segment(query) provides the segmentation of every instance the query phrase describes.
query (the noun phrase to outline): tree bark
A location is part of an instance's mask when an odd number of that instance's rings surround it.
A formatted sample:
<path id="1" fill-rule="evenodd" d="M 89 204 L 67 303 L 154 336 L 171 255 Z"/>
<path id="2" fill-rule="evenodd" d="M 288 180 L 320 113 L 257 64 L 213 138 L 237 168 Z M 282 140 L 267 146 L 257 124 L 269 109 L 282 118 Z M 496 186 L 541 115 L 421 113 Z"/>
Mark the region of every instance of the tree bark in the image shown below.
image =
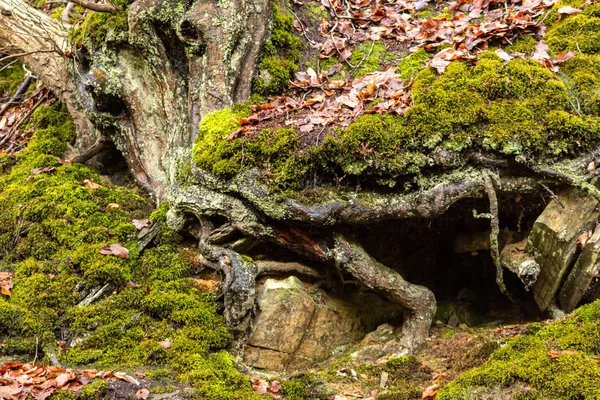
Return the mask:
<path id="1" fill-rule="evenodd" d="M 69 156 L 84 160 L 89 149 L 95 149 L 105 141 L 112 141 L 124 155 L 137 182 L 159 201 L 167 199 L 170 185 L 176 181 L 177 170 L 182 159 L 187 158 L 202 116 L 216 109 L 230 106 L 247 98 L 258 52 L 268 31 L 273 2 L 266 0 L 230 0 L 218 7 L 202 1 L 195 1 L 184 10 L 171 0 L 138 0 L 128 8 L 129 31 L 125 42 L 111 43 L 108 37 L 104 47 L 79 50 L 71 47 L 66 28 L 57 21 L 32 7 L 24 0 L 0 0 L 0 46 L 5 46 L 31 69 L 68 108 L 76 123 L 79 136 Z M 111 4 L 95 4 L 93 8 L 111 12 L 116 11 Z M 171 19 L 166 24 L 164 15 Z"/>

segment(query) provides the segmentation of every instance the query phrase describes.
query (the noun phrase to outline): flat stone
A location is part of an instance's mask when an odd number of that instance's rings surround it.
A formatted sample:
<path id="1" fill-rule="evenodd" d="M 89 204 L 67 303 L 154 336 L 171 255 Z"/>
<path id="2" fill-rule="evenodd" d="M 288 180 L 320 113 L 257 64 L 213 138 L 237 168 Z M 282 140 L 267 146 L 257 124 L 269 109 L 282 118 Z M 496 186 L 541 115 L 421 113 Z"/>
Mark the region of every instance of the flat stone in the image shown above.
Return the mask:
<path id="1" fill-rule="evenodd" d="M 526 251 L 533 257 L 540 267 L 540 274 L 533 287 L 534 298 L 540 310 L 545 311 L 552 302 L 560 287 L 562 281 L 568 271 L 577 249 L 577 238 L 583 232 L 590 229 L 599 214 L 597 207 L 598 201 L 594 198 L 578 189 L 570 188 L 558 194 L 559 202 L 554 198 L 535 222 L 527 242 Z"/>
<path id="2" fill-rule="evenodd" d="M 572 311 L 582 299 L 592 284 L 597 278 L 600 271 L 600 229 L 597 229 L 585 245 L 573 268 L 569 274 L 560 292 L 559 299 L 560 304 L 563 309 L 568 312 Z"/>
<path id="3" fill-rule="evenodd" d="M 321 290 L 307 287 L 298 279 L 293 276 L 283 280 L 267 279 L 259 291 L 258 302 L 260 311 L 256 319 L 253 333 L 244 352 L 244 362 L 252 367 L 281 371 L 292 371 L 309 368 L 314 364 L 328 359 L 335 349 L 361 340 L 368 331 L 374 327 L 367 322 L 372 316 L 355 304 L 329 295 Z"/>

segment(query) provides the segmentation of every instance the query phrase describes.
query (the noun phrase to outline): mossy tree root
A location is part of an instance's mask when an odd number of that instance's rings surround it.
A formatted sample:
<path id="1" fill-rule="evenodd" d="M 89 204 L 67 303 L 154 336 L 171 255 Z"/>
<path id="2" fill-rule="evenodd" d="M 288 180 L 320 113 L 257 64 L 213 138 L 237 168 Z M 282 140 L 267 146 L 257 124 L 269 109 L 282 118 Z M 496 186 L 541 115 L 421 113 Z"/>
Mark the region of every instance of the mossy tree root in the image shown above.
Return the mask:
<path id="1" fill-rule="evenodd" d="M 398 355 L 402 356 L 413 353 L 428 336 L 432 320 L 436 311 L 436 300 L 433 292 L 423 286 L 412 284 L 403 279 L 399 273 L 373 259 L 359 243 L 342 233 L 335 233 L 334 238 L 334 246 L 330 253 L 338 268 L 350 273 L 358 279 L 361 283 L 374 290 L 381 293 L 401 306 L 406 310 L 402 327 L 401 349 Z"/>

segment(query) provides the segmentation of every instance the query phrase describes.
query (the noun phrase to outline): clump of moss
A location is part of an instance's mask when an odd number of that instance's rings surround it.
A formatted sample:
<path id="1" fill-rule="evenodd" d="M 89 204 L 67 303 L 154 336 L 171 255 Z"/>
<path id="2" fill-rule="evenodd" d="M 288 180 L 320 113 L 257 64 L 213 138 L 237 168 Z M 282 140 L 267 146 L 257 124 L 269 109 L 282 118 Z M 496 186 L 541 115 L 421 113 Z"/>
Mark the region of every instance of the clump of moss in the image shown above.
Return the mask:
<path id="1" fill-rule="evenodd" d="M 16 91 L 19 86 L 24 79 L 26 72 L 19 63 L 13 63 L 11 64 L 5 64 L 7 65 L 0 64 L 0 98 L 6 97 L 8 98 L 12 96 Z"/>
<path id="2" fill-rule="evenodd" d="M 523 162 L 535 160 L 551 162 L 588 151 L 599 138 L 600 94 L 597 77 L 600 72 L 600 55 L 595 54 L 594 39 L 575 57 L 562 65 L 558 76 L 534 60 L 515 59 L 505 62 L 492 51 L 481 53 L 475 66 L 460 62 L 452 62 L 442 75 L 425 65 L 430 56 L 423 48 L 400 61 L 398 72 L 405 81 L 411 81 L 412 106 L 402 115 L 364 114 L 345 129 L 335 129 L 311 146 L 301 145 L 296 131 L 271 129 L 258 134 L 228 139 L 229 135 L 239 128 L 238 115 L 228 110 L 219 111 L 206 117 L 202 124 L 195 149 L 195 165 L 229 179 L 245 169 L 260 168 L 267 182 L 280 189 L 302 189 L 310 182 L 329 180 L 337 185 L 339 176 L 353 176 L 376 183 L 380 186 L 411 188 L 410 177 L 422 175 L 427 168 L 439 165 L 449 168 L 461 168 L 467 161 L 462 155 L 474 148 Z M 595 25 L 600 13 L 596 5 L 587 5 L 582 14 L 566 17 L 553 23 L 547 38 L 554 52 L 569 50 L 577 43 L 581 32 L 597 32 Z M 376 42 L 372 53 L 361 66 L 360 74 L 378 69 L 386 51 L 383 43 Z M 522 37 L 507 49 L 518 52 L 531 52 L 536 42 L 530 37 Z M 358 64 L 369 51 L 371 43 L 364 43 L 355 52 L 352 62 Z M 267 156 L 273 143 L 287 143 L 276 155 Z M 343 67 L 341 74 L 347 74 L 347 67 Z M 375 106 L 377 99 L 366 108 Z"/>
<path id="3" fill-rule="evenodd" d="M 96 12 L 88 14 L 84 22 L 71 32 L 71 40 L 77 47 L 86 46 L 94 49 L 102 46 L 107 38 L 111 38 L 117 41 L 125 40 L 128 32 L 127 12 L 129 5 L 133 3 L 133 0 L 116 0 L 112 3 L 120 8 L 121 12 L 115 14 Z"/>
<path id="4" fill-rule="evenodd" d="M 280 184 L 293 179 L 294 174 L 302 174 L 298 160 L 294 155 L 299 146 L 299 142 L 294 130 L 288 129 L 265 129 L 255 138 L 250 139 L 245 137 L 231 139 L 227 139 L 239 126 L 239 114 L 235 114 L 229 108 L 210 114 L 201 121 L 199 132 L 194 150 L 194 161 L 199 167 L 210 170 L 217 175 L 231 177 L 238 173 L 243 169 L 257 167 L 269 171 L 269 178 Z"/>
<path id="5" fill-rule="evenodd" d="M 415 76 L 418 71 L 424 67 L 426 63 L 431 57 L 431 56 L 426 50 L 421 48 L 408 56 L 401 61 L 398 68 L 398 73 L 404 80 L 408 82 L 411 78 Z"/>
<path id="6" fill-rule="evenodd" d="M 387 52 L 385 45 L 382 41 L 375 41 L 373 42 L 364 42 L 353 51 L 349 60 L 352 65 L 358 67 L 354 74 L 354 78 L 358 78 L 366 74 L 379 71 L 384 60 Z"/>
<path id="7" fill-rule="evenodd" d="M 583 13 L 565 17 L 558 23 L 554 24 L 547 34 L 546 41 L 550 47 L 554 52 L 571 51 L 581 52 L 585 54 L 597 54 L 600 50 L 600 8 L 597 3 L 585 7 Z"/>
<path id="8" fill-rule="evenodd" d="M 263 43 L 263 47 L 260 56 L 262 60 L 259 64 L 260 75 L 253 81 L 253 92 L 260 95 L 280 94 L 288 85 L 290 80 L 298 70 L 297 62 L 300 62 L 302 42 L 300 38 L 291 32 L 294 32 L 293 23 L 293 17 L 282 12 L 277 4 L 274 6 L 273 19 L 273 27 L 270 38 Z"/>
<path id="9" fill-rule="evenodd" d="M 600 301 L 583 307 L 566 319 L 554 322 L 533 331 L 528 335 L 508 340 L 502 347 L 494 351 L 489 361 L 482 366 L 467 372 L 439 392 L 437 398 L 442 400 L 462 398 L 468 394 L 500 385 L 504 386 L 523 384 L 531 386 L 536 394 L 535 398 L 570 399 L 581 398 L 590 399 L 600 397 L 600 367 L 595 359 L 600 350 Z"/>
<path id="10" fill-rule="evenodd" d="M 310 374 L 302 377 L 302 378 L 285 381 L 282 384 L 280 392 L 289 400 L 304 400 L 308 399 L 315 400 L 327 400 L 332 395 L 331 390 L 327 387 L 323 381 Z"/>
<path id="11" fill-rule="evenodd" d="M 29 127 L 35 131 L 28 147 L 3 167 L 0 182 L 0 266 L 15 273 L 12 297 L 0 299 L 0 339 L 3 343 L 1 354 L 24 357 L 45 354 L 43 361 L 49 362 L 50 354 L 55 353 L 64 365 L 114 369 L 147 366 L 168 369 L 180 380 L 189 382 L 208 399 L 224 399 L 253 398 L 254 394 L 246 378 L 236 370 L 234 358 L 219 350 L 227 346 L 230 336 L 211 293 L 197 290 L 188 278 L 195 272 L 191 261 L 193 254 L 182 246 L 182 237 L 165 226 L 168 203 L 160 207 L 150 217 L 154 224 L 160 224 L 158 238 L 142 253 L 137 245 L 137 231 L 130 221 L 145 218 L 152 212 L 147 200 L 130 190 L 104 183 L 96 172 L 81 165 L 62 165 L 59 158 L 75 135 L 75 128 L 64 107 L 57 103 L 36 109 Z M 56 398 L 91 400 L 101 398 L 107 386 L 104 381 L 94 381 L 74 397 L 71 392 L 57 392 Z M 129 250 L 129 259 L 100 254 L 101 247 L 115 243 L 121 244 Z M 101 289 L 106 290 L 103 295 L 90 304 L 81 301 Z M 85 178 L 102 185 L 94 190 L 81 183 Z M 57 350 L 58 339 L 66 339 L 67 344 Z M 47 172 L 35 174 L 34 168 L 48 168 Z M 166 341 L 172 344 L 168 349 L 159 344 Z M 120 204 L 118 208 L 106 207 L 112 203 Z"/>
<path id="12" fill-rule="evenodd" d="M 521 36 L 510 45 L 505 47 L 505 50 L 512 53 L 516 52 L 521 53 L 533 53 L 538 42 L 533 36 L 527 35 L 525 36 Z"/>

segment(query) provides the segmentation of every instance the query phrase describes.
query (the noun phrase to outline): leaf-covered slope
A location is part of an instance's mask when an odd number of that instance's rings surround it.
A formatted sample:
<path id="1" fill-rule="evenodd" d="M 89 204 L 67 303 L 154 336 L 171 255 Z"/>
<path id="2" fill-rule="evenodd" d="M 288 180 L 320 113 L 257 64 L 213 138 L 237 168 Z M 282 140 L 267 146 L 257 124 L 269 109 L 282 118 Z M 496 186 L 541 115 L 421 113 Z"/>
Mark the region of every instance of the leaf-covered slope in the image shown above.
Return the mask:
<path id="1" fill-rule="evenodd" d="M 195 165 L 227 179 L 246 169 L 258 167 L 267 181 L 281 188 L 303 188 L 315 182 L 356 182 L 350 177 L 367 178 L 384 186 L 413 188 L 411 176 L 443 168 L 458 168 L 468 163 L 469 153 L 480 152 L 533 164 L 573 157 L 591 150 L 598 141 L 599 96 L 596 88 L 600 63 L 597 46 L 600 4 L 573 3 L 570 10 L 564 3 L 516 2 L 506 13 L 499 3 L 490 2 L 477 6 L 473 3 L 451 4 L 443 11 L 431 5 L 429 10 L 410 2 L 400 15 L 397 10 L 401 5 L 377 7 L 370 3 L 351 3 L 351 9 L 343 13 L 340 5 L 325 2 L 321 9 L 328 14 L 318 36 L 322 60 L 306 73 L 298 73 L 286 95 L 261 105 L 239 105 L 234 109 L 215 112 L 202 120 L 195 148 Z M 398 25 L 385 20 L 399 16 L 406 19 L 403 33 Z M 352 21 L 354 32 L 340 27 L 343 21 Z M 367 64 L 372 68 L 367 74 L 357 72 Z M 308 36 L 307 24 L 296 21 Z M 378 53 L 374 65 L 369 58 Z M 339 45 L 337 53 L 331 39 Z"/>

